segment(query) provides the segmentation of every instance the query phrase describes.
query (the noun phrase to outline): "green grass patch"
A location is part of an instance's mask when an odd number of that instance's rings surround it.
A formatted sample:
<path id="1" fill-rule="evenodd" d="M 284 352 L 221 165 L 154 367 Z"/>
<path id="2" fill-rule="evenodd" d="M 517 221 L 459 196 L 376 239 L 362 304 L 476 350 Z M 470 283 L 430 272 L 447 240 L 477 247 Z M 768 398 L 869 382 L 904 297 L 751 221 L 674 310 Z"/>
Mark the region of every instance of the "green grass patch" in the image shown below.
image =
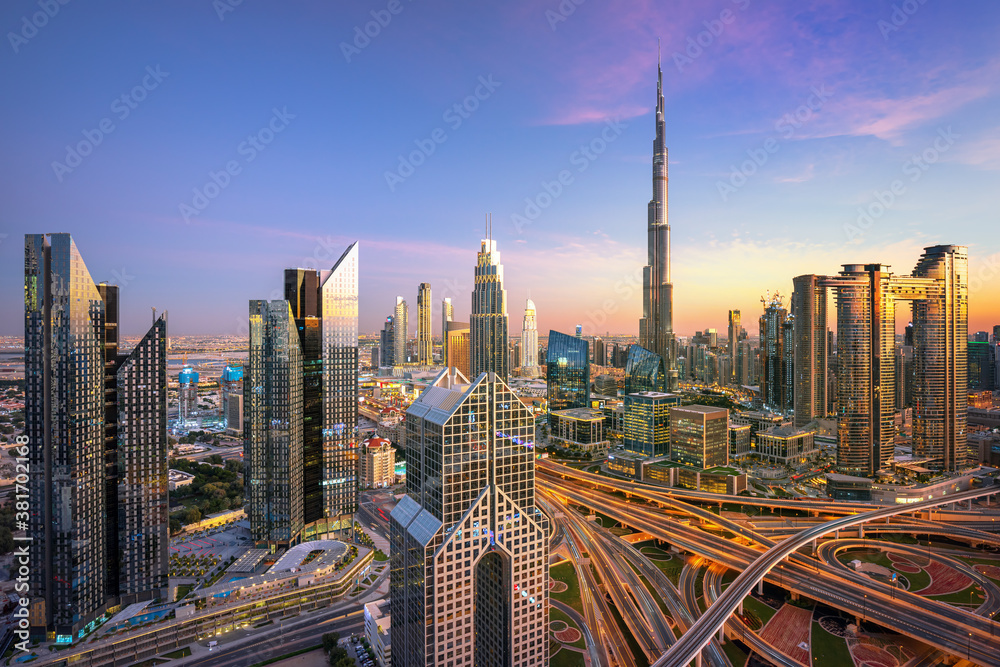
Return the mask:
<path id="1" fill-rule="evenodd" d="M 177 595 L 176 600 L 178 601 L 183 599 L 194 588 L 194 584 L 182 584 L 177 587 Z"/>
<path id="2" fill-rule="evenodd" d="M 813 622 L 811 634 L 811 651 L 815 663 L 819 665 L 854 665 L 853 660 L 845 640 L 829 633 L 821 627 L 818 622 Z"/>
<path id="3" fill-rule="evenodd" d="M 746 653 L 738 646 L 733 642 L 728 640 L 721 646 L 724 652 L 734 667 L 741 667 L 746 664 L 748 654 Z"/>
<path id="4" fill-rule="evenodd" d="M 581 631 L 581 638 L 575 642 L 567 645 L 581 649 L 585 649 L 586 645 L 582 630 L 574 620 L 568 615 L 552 605 L 549 610 L 549 622 L 556 621 L 562 621 L 566 623 L 568 627 L 576 629 Z"/>
<path id="5" fill-rule="evenodd" d="M 550 658 L 549 663 L 550 667 L 585 667 L 585 661 L 582 653 L 566 649 L 561 649 L 554 654 L 550 654 Z"/>
<path id="6" fill-rule="evenodd" d="M 184 647 L 180 649 L 169 653 L 163 654 L 163 657 L 171 659 L 178 659 L 190 656 L 192 653 L 190 647 Z"/>
<path id="7" fill-rule="evenodd" d="M 971 604 L 976 605 L 982 604 L 985 598 L 971 586 L 962 591 L 944 595 L 930 595 L 924 597 L 942 602 L 954 604 L 965 605 Z"/>
<path id="8" fill-rule="evenodd" d="M 760 619 L 762 623 L 762 627 L 777 613 L 774 609 L 753 597 L 748 595 L 744 600 L 744 610 L 752 613 Z"/>
<path id="9" fill-rule="evenodd" d="M 550 568 L 550 578 L 556 580 L 561 581 L 567 585 L 568 589 L 563 592 L 549 592 L 550 598 L 561 602 L 569 606 L 578 612 L 582 616 L 584 613 L 582 602 L 580 596 L 580 590 L 579 583 L 573 563 L 569 561 L 564 562 Z"/>

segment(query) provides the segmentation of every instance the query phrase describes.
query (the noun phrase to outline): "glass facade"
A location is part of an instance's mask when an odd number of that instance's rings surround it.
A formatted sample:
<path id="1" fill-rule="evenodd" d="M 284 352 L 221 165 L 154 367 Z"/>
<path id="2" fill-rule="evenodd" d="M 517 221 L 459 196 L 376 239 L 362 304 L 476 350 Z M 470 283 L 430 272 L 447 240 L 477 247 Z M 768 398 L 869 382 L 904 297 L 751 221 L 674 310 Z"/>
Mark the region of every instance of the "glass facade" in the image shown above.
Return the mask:
<path id="1" fill-rule="evenodd" d="M 548 611 L 547 518 L 535 507 L 534 422 L 530 411 L 502 381 L 483 374 L 471 383 L 453 368 L 442 372 L 410 407 L 406 417 L 407 465 L 407 494 L 392 511 L 390 525 L 390 595 L 393 624 L 393 666 L 398 667 L 427 667 L 433 665 L 548 665 L 547 615 Z"/>
<path id="2" fill-rule="evenodd" d="M 590 380 L 589 347 L 588 341 L 554 331 L 549 331 L 546 369 L 548 412 L 552 412 L 572 408 L 590 407 Z"/>
<path id="3" fill-rule="evenodd" d="M 767 303 L 764 311 L 759 320 L 759 324 L 761 372 L 759 380 L 761 394 L 765 407 L 784 412 L 791 410 L 793 402 L 791 388 L 792 371 L 789 367 L 792 359 L 791 338 L 791 327 L 785 325 L 789 314 L 776 293 Z"/>
<path id="4" fill-rule="evenodd" d="M 323 457 L 321 477 L 323 492 L 323 506 L 328 529 L 353 529 L 353 515 L 357 512 L 359 435 L 358 428 L 358 328 L 359 250 L 357 241 L 347 248 L 330 271 L 321 272 L 323 393 Z"/>
<path id="5" fill-rule="evenodd" d="M 795 425 L 800 427 L 819 417 L 825 417 L 827 413 L 829 376 L 828 315 L 827 311 L 828 289 L 821 284 L 819 275 L 803 275 L 793 279 L 794 290 L 792 301 L 793 331 L 793 405 Z"/>
<path id="6" fill-rule="evenodd" d="M 483 372 L 492 372 L 506 381 L 509 377 L 507 293 L 503 286 L 503 268 L 495 241 L 491 239 L 481 241 L 481 249 L 477 256 L 470 322 L 470 358 L 471 378 Z"/>
<path id="7" fill-rule="evenodd" d="M 968 390 L 974 391 L 994 390 L 994 370 L 993 345 L 987 342 L 969 342 L 967 350 L 968 364 Z"/>
<path id="8" fill-rule="evenodd" d="M 417 364 L 428 366 L 433 363 L 432 346 L 431 315 L 432 292 L 430 283 L 419 283 L 417 302 L 418 309 L 417 346 Z"/>
<path id="9" fill-rule="evenodd" d="M 304 525 L 303 502 L 303 411 L 302 356 L 297 329 L 289 302 L 283 300 L 250 302 L 250 348 L 245 380 L 245 487 L 252 538 L 259 546 L 273 548 L 290 546 L 298 542 Z"/>
<path id="10" fill-rule="evenodd" d="M 679 405 L 680 397 L 676 395 L 656 392 L 642 392 L 626 395 L 624 402 L 625 407 L 624 428 L 624 448 L 628 451 L 642 454 L 649 457 L 668 456 L 670 452 L 671 407 Z"/>
<path id="11" fill-rule="evenodd" d="M 643 392 L 657 392 L 662 393 L 666 391 L 666 370 L 663 358 L 659 355 L 639 345 L 631 345 L 629 349 L 625 367 L 625 395 Z"/>
<path id="12" fill-rule="evenodd" d="M 728 461 L 728 410 L 706 406 L 694 405 L 671 408 L 671 431 L 670 456 L 672 460 L 682 464 L 702 469 L 726 465 Z"/>
<path id="13" fill-rule="evenodd" d="M 161 317 L 129 356 L 118 356 L 118 288 L 95 284 L 70 234 L 30 234 L 25 236 L 25 433 L 29 440 L 29 533 L 33 538 L 28 547 L 32 565 L 28 580 L 30 599 L 43 605 L 44 626 L 32 624 L 34 635 L 48 631 L 76 638 L 113 603 L 159 597 L 166 582 L 166 343 L 165 318 Z"/>
<path id="14" fill-rule="evenodd" d="M 169 516 L 168 511 L 167 365 L 167 323 L 165 315 L 158 318 L 143 338 L 118 366 L 116 376 L 118 409 L 116 434 L 117 440 L 116 510 L 109 513 L 117 518 L 117 536 L 109 541 L 116 543 L 119 562 L 117 588 L 120 605 L 157 598 L 168 585 Z"/>

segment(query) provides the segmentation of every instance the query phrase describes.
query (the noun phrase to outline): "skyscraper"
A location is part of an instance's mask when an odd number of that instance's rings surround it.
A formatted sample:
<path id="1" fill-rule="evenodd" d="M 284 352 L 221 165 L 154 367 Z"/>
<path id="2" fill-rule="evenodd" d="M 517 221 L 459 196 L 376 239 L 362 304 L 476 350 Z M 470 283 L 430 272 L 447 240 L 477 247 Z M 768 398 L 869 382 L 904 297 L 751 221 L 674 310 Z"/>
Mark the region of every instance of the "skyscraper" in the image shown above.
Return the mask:
<path id="1" fill-rule="evenodd" d="M 417 299 L 418 311 L 417 350 L 417 364 L 429 367 L 433 362 L 433 349 L 431 323 L 431 307 L 432 301 L 430 283 L 421 283 L 418 287 L 418 295 Z"/>
<path id="2" fill-rule="evenodd" d="M 633 345 L 629 347 L 625 368 L 625 396 L 635 393 L 644 392 L 653 392 L 662 393 L 666 391 L 666 371 L 664 361 L 660 356 L 638 345 Z"/>
<path id="3" fill-rule="evenodd" d="M 551 413 L 558 410 L 590 407 L 590 381 L 589 346 L 587 340 L 550 330 L 548 341 L 546 374 L 548 411 L 552 422 Z"/>
<path id="4" fill-rule="evenodd" d="M 400 365 L 408 363 L 407 349 L 408 335 L 408 305 L 402 296 L 397 296 L 393 318 L 394 316 L 394 365 Z"/>
<path id="5" fill-rule="evenodd" d="M 913 347 L 914 454 L 928 460 L 928 467 L 953 471 L 965 465 L 966 448 L 968 285 L 967 247 L 961 246 L 935 246 L 926 248 L 911 276 L 894 276 L 884 264 L 846 265 L 838 277 L 822 277 L 821 284 L 836 290 L 838 318 L 837 339 L 837 367 L 838 469 L 849 474 L 871 475 L 886 464 L 893 451 L 896 394 L 895 331 L 896 300 L 912 301 L 913 327 L 908 327 L 907 340 Z"/>
<path id="6" fill-rule="evenodd" d="M 540 373 L 538 362 L 538 337 L 535 305 L 530 298 L 526 300 L 521 337 L 522 375 L 526 377 L 537 377 Z"/>
<path id="7" fill-rule="evenodd" d="M 672 286 L 670 272 L 670 228 L 668 220 L 668 155 L 665 140 L 664 101 L 662 86 L 662 71 L 658 63 L 657 97 L 652 172 L 653 196 L 648 205 L 648 218 L 647 223 L 648 241 L 647 265 L 643 269 L 643 314 L 639 324 L 639 345 L 663 357 L 667 368 L 669 389 L 676 390 L 676 343 L 672 323 Z"/>
<path id="8" fill-rule="evenodd" d="M 786 370 L 787 355 L 785 349 L 786 336 L 784 327 L 788 314 L 783 305 L 780 295 L 776 293 L 773 296 L 762 298 L 765 309 L 759 320 L 759 325 L 761 366 L 760 385 L 761 394 L 764 405 L 774 410 L 784 411 L 791 408 L 791 394 L 786 394 L 788 376 Z"/>
<path id="9" fill-rule="evenodd" d="M 390 600 L 392 620 L 392 660 L 394 667 L 426 667 L 451 664 L 462 667 L 544 666 L 548 664 L 548 589 L 547 518 L 535 507 L 534 424 L 531 412 L 495 373 L 482 373 L 471 382 L 453 369 L 445 369 L 409 408 L 406 415 L 407 493 L 390 514 Z"/>
<path id="10" fill-rule="evenodd" d="M 602 366 L 606 366 L 606 348 L 605 341 L 599 337 L 594 337 L 593 342 L 593 356 L 592 360 L 595 365 Z"/>
<path id="11" fill-rule="evenodd" d="M 449 366 L 456 368 L 467 377 L 470 372 L 470 324 L 452 321 L 448 323 L 446 338 L 447 357 Z"/>
<path id="12" fill-rule="evenodd" d="M 246 378 L 247 394 L 245 398 L 245 489 L 251 536 L 257 545 L 274 549 L 298 544 L 304 525 L 303 496 L 303 362 L 297 329 L 290 303 L 284 300 L 249 302 L 249 352 Z"/>
<path id="13" fill-rule="evenodd" d="M 95 284 L 70 234 L 30 234 L 25 236 L 25 435 L 29 438 L 28 525 L 30 563 L 26 596 L 45 623 L 32 629 L 32 635 L 53 631 L 59 639 L 70 641 L 92 627 L 109 607 L 162 597 L 167 577 L 166 388 L 166 314 L 160 315 L 130 354 L 118 354 L 118 288 Z"/>
<path id="14" fill-rule="evenodd" d="M 250 301 L 250 353 L 244 395 L 248 511 L 253 539 L 262 546 L 276 548 L 352 527 L 357 500 L 358 412 L 357 400 L 358 342 L 358 245 L 350 245 L 330 271 L 290 269 L 285 272 L 285 300 Z"/>
<path id="15" fill-rule="evenodd" d="M 379 344 L 380 356 L 379 363 L 380 367 L 392 367 L 395 363 L 395 336 L 394 315 L 388 315 L 383 328 L 380 332 L 380 346 Z"/>
<path id="16" fill-rule="evenodd" d="M 483 239 L 477 258 L 470 319 L 471 347 L 470 353 L 472 377 L 484 372 L 493 372 L 506 382 L 509 376 L 507 295 L 503 285 L 503 268 L 495 240 Z"/>
<path id="17" fill-rule="evenodd" d="M 730 361 L 730 375 L 728 379 L 728 384 L 736 384 L 737 376 L 737 353 L 741 331 L 741 314 L 740 310 L 730 310 L 728 316 L 728 349 Z"/>
<path id="18" fill-rule="evenodd" d="M 442 318 L 441 326 L 442 346 L 442 364 L 447 368 L 449 364 L 447 354 L 447 341 L 448 323 L 453 320 L 454 312 L 451 297 L 447 297 L 442 300 L 442 308 L 441 312 Z"/>
<path id="19" fill-rule="evenodd" d="M 814 419 L 827 416 L 829 373 L 827 312 L 828 290 L 821 283 L 821 276 L 803 275 L 793 279 L 792 309 L 794 333 L 793 349 L 794 355 L 794 380 L 793 395 L 794 423 L 796 427 L 802 427 Z"/>

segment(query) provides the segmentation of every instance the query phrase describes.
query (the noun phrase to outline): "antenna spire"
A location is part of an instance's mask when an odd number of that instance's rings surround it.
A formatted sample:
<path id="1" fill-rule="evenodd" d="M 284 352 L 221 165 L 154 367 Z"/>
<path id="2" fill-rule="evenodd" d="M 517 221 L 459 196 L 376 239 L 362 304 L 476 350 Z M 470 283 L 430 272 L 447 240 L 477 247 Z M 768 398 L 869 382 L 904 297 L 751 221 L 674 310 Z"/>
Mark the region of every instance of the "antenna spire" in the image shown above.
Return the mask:
<path id="1" fill-rule="evenodd" d="M 658 70 L 660 70 L 661 66 L 661 41 L 659 37 L 657 39 L 658 65 Z"/>

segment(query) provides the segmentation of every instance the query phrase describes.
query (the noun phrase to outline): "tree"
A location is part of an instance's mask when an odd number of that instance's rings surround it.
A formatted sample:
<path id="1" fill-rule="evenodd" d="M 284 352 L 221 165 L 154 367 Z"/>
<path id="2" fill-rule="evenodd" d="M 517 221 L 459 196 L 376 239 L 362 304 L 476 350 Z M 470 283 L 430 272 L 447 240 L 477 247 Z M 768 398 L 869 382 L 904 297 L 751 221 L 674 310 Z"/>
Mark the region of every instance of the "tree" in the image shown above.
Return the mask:
<path id="1" fill-rule="evenodd" d="M 192 507 L 186 512 L 185 518 L 187 523 L 196 523 L 200 521 L 202 517 L 201 513 L 197 507 Z"/>
<path id="2" fill-rule="evenodd" d="M 323 648 L 326 653 L 330 653 L 338 644 L 340 637 L 339 633 L 335 632 L 330 632 L 322 634 L 322 640 Z"/>
<path id="3" fill-rule="evenodd" d="M 239 474 L 243 472 L 244 468 L 244 461 L 237 459 L 230 459 L 225 462 L 225 470 L 233 472 Z"/>
<path id="4" fill-rule="evenodd" d="M 222 464 L 223 460 L 220 454 L 212 454 L 207 459 L 210 463 L 215 464 Z"/>

